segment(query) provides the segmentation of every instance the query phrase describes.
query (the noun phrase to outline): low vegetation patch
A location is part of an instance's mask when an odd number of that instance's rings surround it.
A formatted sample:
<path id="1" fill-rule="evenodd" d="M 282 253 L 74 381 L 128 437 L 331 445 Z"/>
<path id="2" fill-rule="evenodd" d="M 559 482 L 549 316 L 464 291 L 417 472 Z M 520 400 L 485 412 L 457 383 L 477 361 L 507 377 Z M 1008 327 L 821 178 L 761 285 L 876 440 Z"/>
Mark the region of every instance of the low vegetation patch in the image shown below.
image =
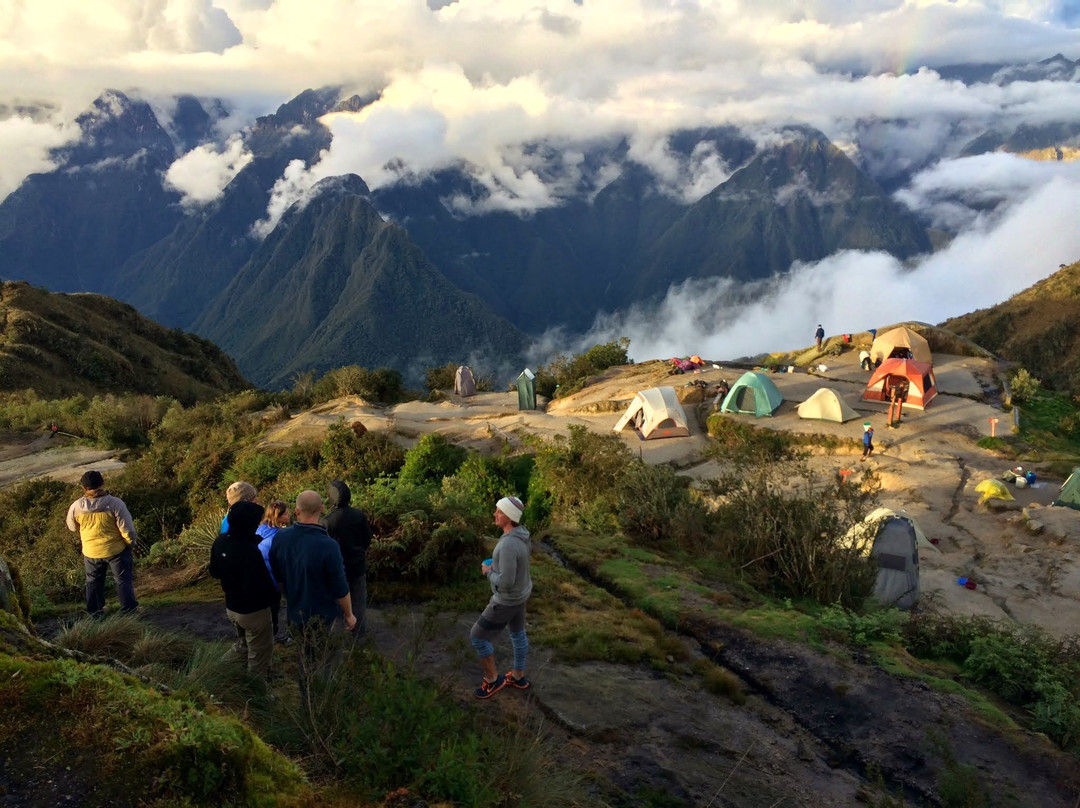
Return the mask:
<path id="1" fill-rule="evenodd" d="M 594 346 L 586 351 L 569 357 L 557 355 L 546 364 L 538 367 L 536 372 L 535 387 L 537 394 L 550 398 L 556 398 L 568 395 L 581 389 L 590 377 L 614 366 L 629 364 L 628 351 L 630 343 L 629 338 L 623 337 L 607 343 Z"/>

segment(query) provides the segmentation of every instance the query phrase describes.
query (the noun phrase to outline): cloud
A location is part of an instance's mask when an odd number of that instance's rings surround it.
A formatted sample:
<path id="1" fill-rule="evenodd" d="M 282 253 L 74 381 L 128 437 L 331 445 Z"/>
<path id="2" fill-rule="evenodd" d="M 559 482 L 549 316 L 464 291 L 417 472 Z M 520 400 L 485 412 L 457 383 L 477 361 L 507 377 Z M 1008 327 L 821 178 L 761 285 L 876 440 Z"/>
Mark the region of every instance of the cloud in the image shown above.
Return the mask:
<path id="1" fill-rule="evenodd" d="M 999 302 L 1057 271 L 1059 264 L 1080 260 L 1080 176 L 1051 176 L 1029 195 L 1012 202 L 1000 216 L 981 221 L 942 250 L 910 267 L 886 254 L 846 251 L 812 264 L 796 265 L 790 274 L 750 287 L 741 287 L 726 279 L 691 280 L 672 288 L 660 304 L 602 316 L 588 334 L 568 344 L 559 334 L 548 334 L 537 345 L 546 351 L 576 352 L 594 344 L 625 336 L 631 339 L 630 355 L 637 361 L 695 353 L 711 359 L 730 359 L 809 345 L 817 322 L 824 323 L 828 334 L 852 332 L 910 319 L 934 323 Z"/>
<path id="2" fill-rule="evenodd" d="M 37 121 L 28 116 L 15 115 L 0 121 L 0 165 L 0 202 L 18 187 L 26 177 L 33 173 L 51 171 L 58 167 L 50 157 L 50 150 L 66 143 L 77 133 L 77 129 L 61 126 L 49 121 Z"/>
<path id="3" fill-rule="evenodd" d="M 253 155 L 245 149 L 241 136 L 235 135 L 229 138 L 223 149 L 207 144 L 196 147 L 172 163 L 165 175 L 165 184 L 182 194 L 182 204 L 186 207 L 197 207 L 216 199 L 236 174 L 253 159 Z"/>
<path id="4" fill-rule="evenodd" d="M 910 208 L 926 215 L 934 226 L 954 232 L 971 226 L 981 217 L 1004 201 L 1021 199 L 1057 180 L 1080 184 L 1080 163 L 1068 163 L 1053 161 L 1040 162 L 1005 153 L 989 153 L 972 157 L 943 161 L 916 176 L 909 185 L 896 193 L 896 198 Z"/>

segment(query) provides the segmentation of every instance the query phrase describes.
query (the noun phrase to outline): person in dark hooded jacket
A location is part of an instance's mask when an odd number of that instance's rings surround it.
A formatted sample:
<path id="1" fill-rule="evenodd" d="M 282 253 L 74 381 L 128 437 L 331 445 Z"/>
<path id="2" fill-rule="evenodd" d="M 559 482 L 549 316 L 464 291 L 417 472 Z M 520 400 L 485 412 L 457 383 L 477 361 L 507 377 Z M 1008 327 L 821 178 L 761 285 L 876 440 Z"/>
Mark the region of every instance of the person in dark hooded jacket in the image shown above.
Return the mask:
<path id="1" fill-rule="evenodd" d="M 249 672 L 263 677 L 271 672 L 274 639 L 271 609 L 277 598 L 277 590 L 258 547 L 260 538 L 256 532 L 264 513 L 263 507 L 251 501 L 238 501 L 228 511 L 228 530 L 218 536 L 212 547 L 209 568 L 210 575 L 220 581 L 225 596 L 226 612 L 236 631 L 237 640 L 226 654 L 226 659 L 246 659 Z"/>
<path id="2" fill-rule="evenodd" d="M 349 587 L 353 612 L 357 621 L 353 633 L 358 636 L 366 632 L 366 602 L 367 596 L 366 573 L 367 563 L 366 556 L 372 540 L 372 533 L 366 516 L 361 509 L 351 506 L 351 492 L 347 484 L 339 480 L 333 480 L 327 488 L 327 504 L 330 510 L 321 521 L 328 534 L 339 544 L 344 562 L 346 577 Z"/>

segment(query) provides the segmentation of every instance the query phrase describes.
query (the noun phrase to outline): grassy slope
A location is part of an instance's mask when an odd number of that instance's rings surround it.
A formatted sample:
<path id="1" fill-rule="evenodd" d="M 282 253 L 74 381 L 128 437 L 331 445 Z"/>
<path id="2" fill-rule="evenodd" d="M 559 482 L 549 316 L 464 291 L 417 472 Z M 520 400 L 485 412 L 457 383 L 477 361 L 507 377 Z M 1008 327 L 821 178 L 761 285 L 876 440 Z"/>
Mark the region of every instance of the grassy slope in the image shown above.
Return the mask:
<path id="1" fill-rule="evenodd" d="M 1080 261 L 1062 268 L 1056 273 L 998 305 L 945 321 L 942 326 L 970 339 L 1007 359 L 1021 364 L 1050 387 L 1075 393 L 1080 392 Z"/>
<path id="2" fill-rule="evenodd" d="M 60 398 L 81 393 L 88 394 L 133 392 L 174 397 L 187 403 L 250 387 L 232 361 L 212 343 L 190 334 L 165 328 L 145 318 L 129 305 L 100 295 L 82 294 L 56 294 L 19 282 L 4 282 L 0 290 L 0 391 L 32 389 L 43 398 Z"/>

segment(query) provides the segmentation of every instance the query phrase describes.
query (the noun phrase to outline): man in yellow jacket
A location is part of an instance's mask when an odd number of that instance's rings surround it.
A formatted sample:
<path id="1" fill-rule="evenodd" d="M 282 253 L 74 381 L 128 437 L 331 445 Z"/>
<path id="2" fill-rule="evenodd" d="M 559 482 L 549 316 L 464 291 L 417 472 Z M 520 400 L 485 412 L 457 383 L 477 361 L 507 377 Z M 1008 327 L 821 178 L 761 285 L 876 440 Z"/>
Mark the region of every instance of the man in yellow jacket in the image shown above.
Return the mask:
<path id="1" fill-rule="evenodd" d="M 68 529 L 79 534 L 84 559 L 87 612 L 94 617 L 103 616 L 105 604 L 105 569 L 111 568 L 119 599 L 122 613 L 134 612 L 138 606 L 133 587 L 133 563 L 132 546 L 137 537 L 131 516 L 124 502 L 106 491 L 101 473 L 97 471 L 86 471 L 79 480 L 85 495 L 72 503 L 68 511 L 66 521 Z"/>

